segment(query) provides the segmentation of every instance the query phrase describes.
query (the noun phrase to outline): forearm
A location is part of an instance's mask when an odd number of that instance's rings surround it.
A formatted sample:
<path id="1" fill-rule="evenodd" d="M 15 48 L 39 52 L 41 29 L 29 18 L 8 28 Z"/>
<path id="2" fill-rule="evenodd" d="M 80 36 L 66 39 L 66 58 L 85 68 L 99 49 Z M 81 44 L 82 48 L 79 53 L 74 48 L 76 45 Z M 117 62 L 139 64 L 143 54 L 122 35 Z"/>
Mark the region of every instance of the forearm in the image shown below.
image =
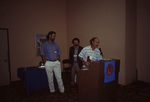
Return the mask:
<path id="1" fill-rule="evenodd" d="M 59 54 L 58 59 L 58 61 L 61 61 L 60 56 Z"/>
<path id="2" fill-rule="evenodd" d="M 85 64 L 86 64 L 86 61 L 83 60 L 83 58 L 79 57 L 81 61 Z"/>
<path id="3" fill-rule="evenodd" d="M 84 61 L 84 59 L 80 57 L 79 57 L 82 62 L 87 66 L 91 65 L 90 64 L 90 62 Z"/>
<path id="4" fill-rule="evenodd" d="M 44 63 L 46 63 L 46 59 L 45 56 L 42 56 L 42 59 Z"/>

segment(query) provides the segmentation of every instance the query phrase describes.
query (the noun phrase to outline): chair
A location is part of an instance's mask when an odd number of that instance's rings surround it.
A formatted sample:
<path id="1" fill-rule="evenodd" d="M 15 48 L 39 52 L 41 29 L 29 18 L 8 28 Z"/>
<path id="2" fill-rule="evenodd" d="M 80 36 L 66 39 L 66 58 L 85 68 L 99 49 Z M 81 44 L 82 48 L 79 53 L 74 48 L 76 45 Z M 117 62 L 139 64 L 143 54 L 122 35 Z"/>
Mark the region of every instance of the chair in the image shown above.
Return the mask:
<path id="1" fill-rule="evenodd" d="M 70 72 L 71 71 L 70 62 L 69 64 L 69 59 L 65 59 L 62 61 L 63 67 L 63 71 L 66 72 Z"/>

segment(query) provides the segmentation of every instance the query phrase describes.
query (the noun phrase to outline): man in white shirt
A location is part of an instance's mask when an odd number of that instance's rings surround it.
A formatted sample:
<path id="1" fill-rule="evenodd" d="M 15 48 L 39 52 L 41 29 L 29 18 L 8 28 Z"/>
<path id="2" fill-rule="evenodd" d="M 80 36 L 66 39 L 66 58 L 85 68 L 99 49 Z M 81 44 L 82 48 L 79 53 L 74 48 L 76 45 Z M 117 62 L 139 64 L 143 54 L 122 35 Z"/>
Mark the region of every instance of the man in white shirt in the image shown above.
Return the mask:
<path id="1" fill-rule="evenodd" d="M 83 64 L 83 68 L 88 68 L 90 64 L 91 63 L 87 60 L 89 56 L 89 60 L 94 61 L 100 61 L 98 60 L 102 59 L 102 55 L 99 53 L 101 53 L 98 47 L 99 45 L 99 39 L 96 37 L 95 37 L 91 39 L 90 42 L 91 45 L 83 48 L 81 52 L 80 52 L 78 56 L 79 56 L 80 60 L 82 61 L 84 65 Z"/>

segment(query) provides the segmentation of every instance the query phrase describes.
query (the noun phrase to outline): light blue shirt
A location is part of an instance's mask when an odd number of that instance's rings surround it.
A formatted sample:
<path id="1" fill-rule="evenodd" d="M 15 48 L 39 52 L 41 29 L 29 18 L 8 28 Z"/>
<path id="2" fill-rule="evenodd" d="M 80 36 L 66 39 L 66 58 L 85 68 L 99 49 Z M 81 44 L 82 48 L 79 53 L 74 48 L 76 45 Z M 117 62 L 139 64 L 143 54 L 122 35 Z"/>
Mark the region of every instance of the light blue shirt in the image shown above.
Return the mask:
<path id="1" fill-rule="evenodd" d="M 87 60 L 88 55 L 90 58 L 91 56 L 93 61 L 98 61 L 103 58 L 102 57 L 100 54 L 100 50 L 97 48 L 94 49 L 94 52 L 91 47 L 92 46 L 86 46 L 88 47 L 84 47 L 81 51 L 78 56 L 82 58 L 83 58 L 84 61 L 88 61 Z"/>
<path id="2" fill-rule="evenodd" d="M 46 60 L 57 60 L 59 55 L 61 54 L 61 52 L 57 43 L 55 42 L 51 43 L 47 41 L 48 42 L 46 42 L 42 45 L 41 54 L 42 55 L 46 57 Z"/>

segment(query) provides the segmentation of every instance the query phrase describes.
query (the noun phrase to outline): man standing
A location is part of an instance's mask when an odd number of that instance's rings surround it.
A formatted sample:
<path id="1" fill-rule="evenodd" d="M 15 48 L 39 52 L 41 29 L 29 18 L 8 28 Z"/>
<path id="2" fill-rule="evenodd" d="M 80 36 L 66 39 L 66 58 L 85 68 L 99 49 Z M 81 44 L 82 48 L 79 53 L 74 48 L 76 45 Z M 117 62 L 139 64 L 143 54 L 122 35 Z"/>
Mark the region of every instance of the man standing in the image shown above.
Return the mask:
<path id="1" fill-rule="evenodd" d="M 55 42 L 56 34 L 54 31 L 50 31 L 47 36 L 47 40 L 49 40 L 43 44 L 42 47 L 41 53 L 42 57 L 43 60 L 45 64 L 45 68 L 48 80 L 49 88 L 51 93 L 55 92 L 55 89 L 53 79 L 53 72 L 54 72 L 58 85 L 59 89 L 61 93 L 64 93 L 64 87 L 61 74 L 61 70 L 60 57 L 61 52 L 57 43 Z"/>
<path id="2" fill-rule="evenodd" d="M 102 59 L 102 55 L 99 53 L 101 53 L 98 47 L 99 43 L 99 39 L 96 37 L 95 37 L 91 39 L 90 42 L 91 45 L 83 48 L 79 55 L 80 59 L 83 63 L 83 65 L 84 63 L 83 68 L 89 68 L 90 63 L 89 60 L 92 61 L 97 61 L 101 59 Z"/>
<path id="3" fill-rule="evenodd" d="M 71 85 L 74 85 L 75 81 L 76 71 L 77 71 L 82 67 L 82 63 L 78 56 L 78 55 L 82 49 L 82 48 L 84 48 L 79 45 L 80 41 L 78 38 L 74 38 L 72 41 L 73 46 L 71 48 L 70 46 L 69 57 L 70 63 L 72 68 L 71 71 Z"/>

